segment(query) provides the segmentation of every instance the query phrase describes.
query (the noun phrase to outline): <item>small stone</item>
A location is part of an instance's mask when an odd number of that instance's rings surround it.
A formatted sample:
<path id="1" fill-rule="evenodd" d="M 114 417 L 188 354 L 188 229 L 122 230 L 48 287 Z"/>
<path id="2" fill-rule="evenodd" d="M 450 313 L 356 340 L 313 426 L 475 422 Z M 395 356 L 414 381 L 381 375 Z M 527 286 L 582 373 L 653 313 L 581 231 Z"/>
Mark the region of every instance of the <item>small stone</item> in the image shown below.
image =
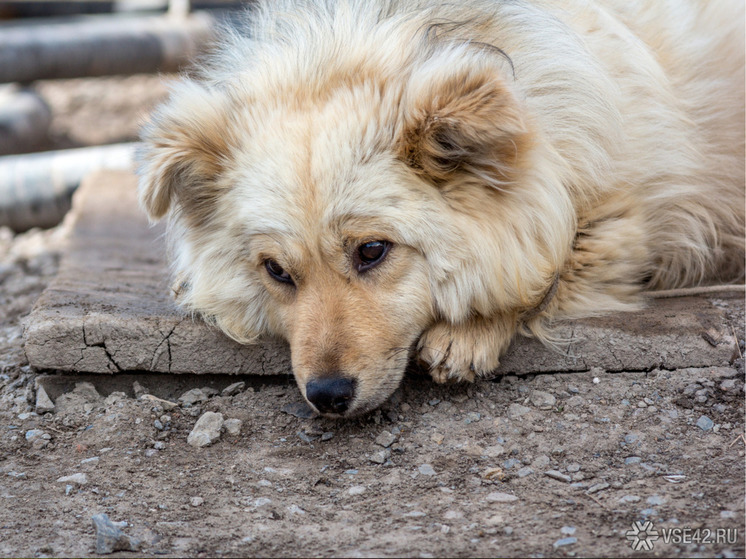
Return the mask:
<path id="1" fill-rule="evenodd" d="M 529 397 L 530 402 L 536 407 L 540 409 L 545 410 L 551 409 L 555 406 L 556 402 L 556 398 L 551 394 L 547 392 L 536 390 L 534 390 Z"/>
<path id="2" fill-rule="evenodd" d="M 521 461 L 517 459 L 513 458 L 509 458 L 503 462 L 503 468 L 507 469 L 511 469 L 517 467 L 521 467 L 522 465 Z"/>
<path id="3" fill-rule="evenodd" d="M 148 448 L 150 449 L 146 449 L 144 452 L 145 457 L 150 458 L 156 455 L 158 452 L 159 451 L 154 448 Z"/>
<path id="4" fill-rule="evenodd" d="M 242 420 L 233 418 L 232 419 L 228 419 L 224 421 L 223 426 L 227 433 L 232 436 L 237 436 L 240 434 L 242 426 Z"/>
<path id="5" fill-rule="evenodd" d="M 195 496 L 190 498 L 190 502 L 191 506 L 195 507 L 199 507 L 200 506 L 204 503 L 204 499 L 203 498 L 198 496 Z"/>
<path id="6" fill-rule="evenodd" d="M 480 421 L 481 419 L 481 414 L 480 414 L 476 412 L 470 412 L 466 414 L 465 423 L 468 424 Z"/>
<path id="7" fill-rule="evenodd" d="M 703 414 L 698 420 L 696 424 L 698 427 L 704 431 L 708 431 L 712 429 L 715 423 L 708 417 Z"/>
<path id="8" fill-rule="evenodd" d="M 330 432 L 326 431 L 328 432 L 323 432 L 321 436 L 321 441 L 327 441 L 333 438 L 334 436 L 334 432 Z"/>
<path id="9" fill-rule="evenodd" d="M 515 403 L 510 405 L 507 412 L 507 416 L 511 419 L 516 419 L 521 417 L 531 412 L 531 409 L 525 406 Z"/>
<path id="10" fill-rule="evenodd" d="M 431 440 L 432 441 L 439 445 L 442 444 L 445 438 L 443 434 L 439 433 L 433 433 L 430 438 Z"/>
<path id="11" fill-rule="evenodd" d="M 43 430 L 37 429 L 32 429 L 25 432 L 25 437 L 28 442 L 33 442 L 38 439 L 40 439 L 46 434 Z"/>
<path id="12" fill-rule="evenodd" d="M 317 413 L 304 401 L 303 401 L 289 403 L 282 407 L 281 411 L 290 415 L 303 419 L 310 419 L 316 417 Z"/>
<path id="13" fill-rule="evenodd" d="M 535 469 L 540 470 L 546 468 L 551 462 L 550 458 L 546 455 L 539 455 L 530 463 Z"/>
<path id="14" fill-rule="evenodd" d="M 489 502 L 508 503 L 518 501 L 518 497 L 507 493 L 499 492 L 492 492 L 486 496 L 485 500 Z"/>
<path id="15" fill-rule="evenodd" d="M 205 393 L 203 389 L 199 388 L 194 388 L 184 393 L 178 398 L 178 402 L 185 406 L 192 406 L 198 403 L 208 400 L 209 396 Z"/>
<path id="16" fill-rule="evenodd" d="M 724 519 L 733 519 L 737 518 L 737 513 L 733 511 L 728 510 L 724 510 L 720 512 L 720 517 Z"/>
<path id="17" fill-rule="evenodd" d="M 162 441 L 157 441 L 153 444 L 153 448 L 156 450 L 164 450 L 166 447 L 166 443 Z"/>
<path id="18" fill-rule="evenodd" d="M 287 507 L 287 510 L 292 514 L 301 515 L 305 515 L 306 511 L 294 504 L 292 504 Z"/>
<path id="19" fill-rule="evenodd" d="M 140 399 L 143 395 L 148 393 L 148 392 L 138 381 L 134 381 L 132 385 L 134 394 L 136 399 Z"/>
<path id="20" fill-rule="evenodd" d="M 77 473 L 70 475 L 61 477 L 56 480 L 59 483 L 68 483 L 78 485 L 86 485 L 88 482 L 87 474 L 83 473 Z"/>
<path id="21" fill-rule="evenodd" d="M 94 466 L 98 464 L 99 462 L 99 457 L 97 456 L 93 456 L 95 457 L 92 457 L 81 460 L 81 465 L 85 465 Z"/>
<path id="22" fill-rule="evenodd" d="M 567 466 L 567 471 L 571 473 L 575 473 L 581 470 L 581 465 L 577 463 L 572 463 Z"/>
<path id="23" fill-rule="evenodd" d="M 159 398 L 150 394 L 141 394 L 138 399 L 147 401 L 153 404 L 159 406 L 166 411 L 170 411 L 179 406 L 178 404 L 170 401 Z"/>
<path id="24" fill-rule="evenodd" d="M 556 480 L 561 481 L 565 483 L 569 483 L 572 481 L 571 477 L 556 470 L 550 470 L 545 472 L 545 475 Z"/>
<path id="25" fill-rule="evenodd" d="M 262 497 L 255 499 L 253 502 L 253 506 L 258 508 L 264 506 L 268 505 L 272 503 L 272 500 L 266 497 Z"/>
<path id="26" fill-rule="evenodd" d="M 354 496 L 360 495 L 366 492 L 366 487 L 362 485 L 357 485 L 349 488 L 347 492 L 349 495 Z"/>
<path id="27" fill-rule="evenodd" d="M 397 441 L 397 437 L 391 433 L 387 431 L 382 431 L 376 438 L 374 442 L 378 445 L 387 448 Z"/>
<path id="28" fill-rule="evenodd" d="M 646 501 L 649 505 L 654 506 L 659 506 L 663 504 L 665 500 L 662 496 L 658 495 L 655 495 L 648 497 Z"/>
<path id="29" fill-rule="evenodd" d="M 299 431 L 297 434 L 299 438 L 303 441 L 307 443 L 309 443 L 313 442 L 316 437 L 310 435 L 304 431 Z"/>
<path id="30" fill-rule="evenodd" d="M 641 499 L 639 496 L 635 495 L 626 495 L 620 498 L 619 497 L 619 502 L 622 503 L 635 503 L 640 501 Z"/>
<path id="31" fill-rule="evenodd" d="M 493 445 L 485 448 L 483 452 L 483 455 L 488 457 L 493 458 L 500 456 L 505 453 L 504 447 L 500 445 Z"/>
<path id="32" fill-rule="evenodd" d="M 736 380 L 734 379 L 729 379 L 722 381 L 720 385 L 720 389 L 723 391 L 730 391 L 735 389 L 736 387 Z"/>
<path id="33" fill-rule="evenodd" d="M 242 382 L 237 382 L 230 385 L 223 389 L 220 395 L 226 397 L 234 396 L 244 390 L 245 386 L 245 382 L 241 381 Z"/>
<path id="34" fill-rule="evenodd" d="M 554 542 L 552 546 L 556 549 L 557 548 L 575 544 L 576 542 L 577 544 L 577 538 L 573 537 L 566 537 L 568 538 L 563 538 Z"/>
<path id="35" fill-rule="evenodd" d="M 36 391 L 36 396 L 35 409 L 36 413 L 41 415 L 45 413 L 49 413 L 54 412 L 55 406 L 42 385 L 38 385 Z"/>
<path id="36" fill-rule="evenodd" d="M 161 419 L 156 419 L 154 422 L 154 426 L 157 430 L 162 431 L 166 428 L 164 426 L 163 423 L 159 420 Z"/>
<path id="37" fill-rule="evenodd" d="M 116 551 L 139 551 L 141 544 L 139 539 L 126 535 L 121 529 L 127 526 L 127 522 L 112 522 L 106 514 L 98 514 L 93 516 L 91 520 L 96 531 L 96 552 L 99 554 L 110 554 Z"/>
<path id="38" fill-rule="evenodd" d="M 609 483 L 604 482 L 600 482 L 600 483 L 595 484 L 588 488 L 587 493 L 590 494 L 595 493 L 601 491 L 610 487 Z"/>
<path id="39" fill-rule="evenodd" d="M 375 452 L 370 456 L 370 461 L 377 464 L 384 464 L 390 456 L 390 451 L 387 449 Z"/>
<path id="40" fill-rule="evenodd" d="M 633 456 L 626 458 L 624 462 L 626 466 L 627 465 L 633 465 L 641 463 L 642 460 L 641 457 L 636 456 Z"/>
<path id="41" fill-rule="evenodd" d="M 209 412 L 205 412 L 198 420 L 189 435 L 187 440 L 188 444 L 196 448 L 208 446 L 219 440 L 224 419 L 221 413 Z"/>
<path id="42" fill-rule="evenodd" d="M 529 466 L 525 466 L 517 471 L 517 475 L 519 478 L 523 478 L 533 474 L 534 470 Z"/>
<path id="43" fill-rule="evenodd" d="M 498 467 L 493 467 L 487 469 L 482 475 L 484 479 L 491 480 L 503 481 L 506 477 L 505 473 L 503 469 Z"/>
<path id="44" fill-rule="evenodd" d="M 418 467 L 418 471 L 421 475 L 432 476 L 436 475 L 436 473 L 432 466 L 432 465 L 426 463 L 424 464 L 423 464 Z"/>
<path id="45" fill-rule="evenodd" d="M 21 472 L 11 471 L 7 473 L 7 476 L 13 477 L 19 479 L 23 479 L 27 477 L 25 472 Z"/>
<path id="46" fill-rule="evenodd" d="M 577 529 L 575 526 L 563 526 L 560 531 L 563 535 L 570 536 L 574 535 Z"/>

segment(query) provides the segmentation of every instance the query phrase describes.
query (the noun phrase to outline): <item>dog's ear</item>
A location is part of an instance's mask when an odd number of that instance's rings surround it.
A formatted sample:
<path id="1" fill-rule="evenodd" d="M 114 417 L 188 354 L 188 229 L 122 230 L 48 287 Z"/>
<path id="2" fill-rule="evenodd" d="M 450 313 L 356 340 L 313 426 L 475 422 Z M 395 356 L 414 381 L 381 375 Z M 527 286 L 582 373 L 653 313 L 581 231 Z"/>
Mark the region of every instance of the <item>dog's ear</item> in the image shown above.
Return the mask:
<path id="1" fill-rule="evenodd" d="M 226 100 L 221 96 L 194 82 L 183 82 L 167 102 L 154 112 L 142 133 L 143 145 L 138 155 L 140 180 L 139 185 L 140 203 L 152 222 L 162 218 L 175 203 L 188 208 L 194 213 L 205 215 L 217 195 L 214 179 L 220 174 L 225 157 L 230 148 L 230 130 Z"/>
<path id="2" fill-rule="evenodd" d="M 469 174 L 497 188 L 512 183 L 521 168 L 521 162 L 531 140 L 531 134 L 523 111 L 504 78 L 507 70 L 491 55 L 462 48 L 449 51 L 429 61 L 413 72 L 406 93 L 403 133 L 400 138 L 400 156 L 410 168 L 438 185 L 446 183 L 458 175 Z"/>

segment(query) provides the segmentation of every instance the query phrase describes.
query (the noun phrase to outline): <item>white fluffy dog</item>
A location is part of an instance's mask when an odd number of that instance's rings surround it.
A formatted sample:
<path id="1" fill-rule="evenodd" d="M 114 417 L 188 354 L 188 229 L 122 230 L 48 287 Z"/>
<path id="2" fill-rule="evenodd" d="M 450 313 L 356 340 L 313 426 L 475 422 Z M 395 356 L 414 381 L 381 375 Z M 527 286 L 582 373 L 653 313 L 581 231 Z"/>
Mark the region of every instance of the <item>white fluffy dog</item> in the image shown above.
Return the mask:
<path id="1" fill-rule="evenodd" d="M 641 291 L 736 279 L 744 274 L 744 4 L 736 0 L 470 0 L 462 2 L 365 0 L 265 1 L 256 6 L 243 27 L 228 33 L 222 46 L 195 78 L 183 78 L 144 131 L 141 177 L 141 203 L 154 221 L 167 215 L 180 304 L 213 322 L 234 339 L 248 343 L 263 333 L 284 337 L 290 343 L 294 373 L 302 393 L 319 412 L 333 416 L 353 416 L 378 406 L 395 390 L 411 357 L 425 363 L 436 381 L 467 380 L 492 372 L 517 330 L 548 339 L 551 319 L 639 308 Z"/>

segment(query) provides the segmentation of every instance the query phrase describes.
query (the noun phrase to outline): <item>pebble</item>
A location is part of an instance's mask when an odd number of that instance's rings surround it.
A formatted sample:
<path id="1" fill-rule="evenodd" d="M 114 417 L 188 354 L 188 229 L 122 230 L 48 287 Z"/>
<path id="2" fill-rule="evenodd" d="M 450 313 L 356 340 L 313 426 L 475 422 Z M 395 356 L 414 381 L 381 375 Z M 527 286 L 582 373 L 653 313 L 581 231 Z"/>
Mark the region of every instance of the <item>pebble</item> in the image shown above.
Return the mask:
<path id="1" fill-rule="evenodd" d="M 639 496 L 635 495 L 626 495 L 620 498 L 619 497 L 619 502 L 622 503 L 635 503 L 640 501 L 641 499 Z"/>
<path id="2" fill-rule="evenodd" d="M 704 431 L 708 431 L 712 429 L 715 423 L 708 417 L 703 414 L 698 420 L 696 424 L 698 427 Z"/>
<path id="3" fill-rule="evenodd" d="M 208 400 L 209 396 L 203 389 L 199 388 L 194 388 L 184 393 L 178 398 L 178 402 L 187 407 Z"/>
<path id="4" fill-rule="evenodd" d="M 736 387 L 736 380 L 734 379 L 729 379 L 722 381 L 720 385 L 720 389 L 723 391 L 730 391 L 735 389 Z"/>
<path id="5" fill-rule="evenodd" d="M 720 512 L 720 517 L 724 519 L 733 519 L 737 518 L 737 513 L 733 511 L 728 510 L 724 510 Z"/>
<path id="6" fill-rule="evenodd" d="M 158 405 L 166 411 L 170 411 L 178 407 L 178 404 L 167 400 L 162 399 L 150 394 L 143 394 L 138 398 L 141 400 L 146 400 L 154 405 Z"/>
<path id="7" fill-rule="evenodd" d="M 371 462 L 378 464 L 384 464 L 390 456 L 390 451 L 387 449 L 375 452 L 369 458 Z"/>
<path id="8" fill-rule="evenodd" d="M 575 544 L 576 542 L 577 544 L 577 538 L 573 537 L 566 537 L 568 538 L 563 538 L 558 540 L 553 543 L 553 547 L 556 549 L 557 548 Z"/>
<path id="9" fill-rule="evenodd" d="M 547 467 L 551 462 L 550 458 L 546 455 L 538 455 L 530 464 L 536 469 L 543 469 Z"/>
<path id="10" fill-rule="evenodd" d="M 466 414 L 465 422 L 466 424 L 470 424 L 481 420 L 481 414 L 476 412 L 470 412 Z"/>
<path id="11" fill-rule="evenodd" d="M 233 418 L 235 419 L 228 419 L 224 421 L 223 426 L 227 433 L 232 436 L 237 436 L 240 434 L 242 427 L 242 420 Z"/>
<path id="12" fill-rule="evenodd" d="M 162 441 L 157 441 L 153 444 L 153 448 L 156 450 L 164 450 L 166 447 L 166 443 Z"/>
<path id="13" fill-rule="evenodd" d="M 187 438 L 187 443 L 196 448 L 208 446 L 219 440 L 224 420 L 221 413 L 209 412 L 205 412 L 198 420 Z"/>
<path id="14" fill-rule="evenodd" d="M 531 409 L 525 406 L 515 403 L 510 405 L 507 412 L 507 416 L 511 419 L 516 419 L 521 417 L 531 412 Z"/>
<path id="15" fill-rule="evenodd" d="M 360 495 L 364 493 L 366 491 L 366 487 L 362 485 L 357 485 L 349 488 L 347 492 L 349 495 L 354 496 Z"/>
<path id="16" fill-rule="evenodd" d="M 387 448 L 397 441 L 397 437 L 388 431 L 382 431 L 376 438 L 374 442 L 378 445 L 383 446 L 381 447 Z"/>
<path id="17" fill-rule="evenodd" d="M 50 412 L 54 412 L 55 406 L 42 385 L 38 385 L 36 390 L 36 394 L 35 409 L 36 413 L 41 415 Z"/>
<path id="18" fill-rule="evenodd" d="M 7 476 L 13 477 L 19 479 L 23 479 L 27 477 L 25 472 L 21 472 L 11 471 L 7 473 Z"/>
<path id="19" fill-rule="evenodd" d="M 281 411 L 290 415 L 303 419 L 310 419 L 317 416 L 316 412 L 304 401 L 303 401 L 289 403 L 282 407 Z"/>
<path id="20" fill-rule="evenodd" d="M 517 471 L 517 475 L 519 478 L 523 478 L 533 474 L 534 470 L 530 467 L 529 466 L 525 466 Z"/>
<path id="21" fill-rule="evenodd" d="M 287 509 L 291 514 L 304 515 L 306 514 L 306 511 L 294 504 L 287 506 Z"/>
<path id="22" fill-rule="evenodd" d="M 43 430 L 37 429 L 32 429 L 25 432 L 25 437 L 28 442 L 33 442 L 38 439 L 40 439 L 46 434 Z"/>
<path id="23" fill-rule="evenodd" d="M 96 552 L 99 554 L 110 554 L 116 551 L 139 551 L 141 544 L 140 540 L 132 537 L 122 532 L 122 528 L 127 526 L 127 522 L 112 522 L 106 514 L 96 514 L 91 519 L 96 532 Z"/>
<path id="24" fill-rule="evenodd" d="M 166 428 L 165 427 L 164 424 L 159 420 L 161 419 L 156 419 L 154 422 L 154 426 L 157 430 L 162 431 Z"/>
<path id="25" fill-rule="evenodd" d="M 518 501 L 518 497 L 514 495 L 506 493 L 500 492 L 492 492 L 485 497 L 486 501 L 491 502 L 508 503 Z"/>
<path id="26" fill-rule="evenodd" d="M 443 434 L 439 433 L 433 433 L 430 438 L 431 440 L 432 441 L 439 445 L 442 444 L 445 438 Z"/>
<path id="27" fill-rule="evenodd" d="M 88 482 L 87 474 L 83 473 L 77 473 L 70 475 L 61 477 L 56 480 L 59 483 L 67 483 L 79 485 L 86 485 Z"/>
<path id="28" fill-rule="evenodd" d="M 562 535 L 570 536 L 574 535 L 577 529 L 575 526 L 563 526 L 560 531 Z"/>
<path id="29" fill-rule="evenodd" d="M 323 432 L 321 436 L 321 441 L 327 441 L 333 438 L 334 436 L 334 432 L 330 432 L 326 431 L 328 432 Z"/>
<path id="30" fill-rule="evenodd" d="M 561 481 L 565 483 L 569 483 L 572 481 L 571 477 L 556 470 L 550 470 L 545 472 L 545 475 L 556 480 Z"/>
<path id="31" fill-rule="evenodd" d="M 663 504 L 665 500 L 662 496 L 658 495 L 655 495 L 648 497 L 646 501 L 649 505 L 654 506 L 659 506 Z"/>
<path id="32" fill-rule="evenodd" d="M 588 488 L 587 493 L 590 494 L 598 492 L 608 488 L 610 486 L 607 482 L 602 482 L 600 483 L 595 484 Z"/>
<path id="33" fill-rule="evenodd" d="M 311 436 L 304 431 L 299 431 L 297 434 L 299 438 L 303 441 L 307 443 L 310 443 L 314 441 L 315 437 L 316 436 Z"/>
<path id="34" fill-rule="evenodd" d="M 581 464 L 576 463 L 572 463 L 567 466 L 567 471 L 571 473 L 575 473 L 581 470 Z"/>
<path id="35" fill-rule="evenodd" d="M 426 463 L 421 465 L 418 468 L 418 472 L 423 475 L 430 476 L 436 475 L 436 473 L 432 466 L 432 465 Z"/>
<path id="36" fill-rule="evenodd" d="M 517 459 L 513 458 L 509 458 L 503 462 L 503 468 L 507 469 L 511 469 L 517 466 L 517 467 L 521 467 L 522 465 L 521 461 Z"/>
<path id="37" fill-rule="evenodd" d="M 200 506 L 204 503 L 204 499 L 203 498 L 198 496 L 195 496 L 190 498 L 190 502 L 191 506 L 195 507 L 199 507 Z"/>
<path id="38" fill-rule="evenodd" d="M 81 460 L 81 465 L 90 465 L 94 466 L 98 464 L 99 462 L 99 457 L 97 456 L 93 456 L 95 457 L 92 457 Z"/>
<path id="39" fill-rule="evenodd" d="M 626 458 L 624 462 L 626 466 L 627 465 L 633 465 L 638 464 L 642 461 L 641 457 L 636 456 L 633 456 Z"/>
<path id="40" fill-rule="evenodd" d="M 543 410 L 551 409 L 555 406 L 556 402 L 556 398 L 551 394 L 547 392 L 536 390 L 531 392 L 529 398 L 530 402 L 536 407 Z"/>
<path id="41" fill-rule="evenodd" d="M 220 396 L 230 397 L 228 396 L 234 396 L 244 390 L 245 386 L 245 382 L 241 381 L 242 382 L 237 382 L 230 385 L 223 389 Z"/>
<path id="42" fill-rule="evenodd" d="M 256 498 L 253 502 L 253 506 L 258 508 L 264 506 L 268 505 L 272 503 L 272 500 L 268 498 L 264 497 Z"/>

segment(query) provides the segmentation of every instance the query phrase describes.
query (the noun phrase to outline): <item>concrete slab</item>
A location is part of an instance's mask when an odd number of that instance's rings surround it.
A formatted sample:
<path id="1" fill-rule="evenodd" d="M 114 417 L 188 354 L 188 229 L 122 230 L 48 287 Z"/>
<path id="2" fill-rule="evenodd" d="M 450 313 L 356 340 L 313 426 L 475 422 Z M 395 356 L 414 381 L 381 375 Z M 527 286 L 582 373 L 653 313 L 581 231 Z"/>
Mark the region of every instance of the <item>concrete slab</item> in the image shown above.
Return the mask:
<path id="1" fill-rule="evenodd" d="M 30 364 L 39 369 L 103 373 L 134 371 L 181 373 L 289 374 L 291 370 L 288 347 L 284 342 L 269 339 L 253 345 L 239 345 L 200 320 L 183 315 L 170 299 L 168 275 L 163 255 L 162 227 L 150 228 L 136 205 L 136 178 L 130 173 L 109 171 L 92 175 L 80 186 L 73 203 L 73 220 L 68 249 L 61 262 L 59 273 L 37 302 L 25 326 L 25 348 Z M 531 339 L 518 337 L 504 358 L 499 372 L 518 373 L 588 370 L 595 366 L 610 371 L 626 371 L 726 365 L 732 358 L 736 345 L 721 311 L 706 298 L 657 299 L 644 311 L 561 324 L 558 334 L 569 341 L 563 351 L 552 350 Z"/>

